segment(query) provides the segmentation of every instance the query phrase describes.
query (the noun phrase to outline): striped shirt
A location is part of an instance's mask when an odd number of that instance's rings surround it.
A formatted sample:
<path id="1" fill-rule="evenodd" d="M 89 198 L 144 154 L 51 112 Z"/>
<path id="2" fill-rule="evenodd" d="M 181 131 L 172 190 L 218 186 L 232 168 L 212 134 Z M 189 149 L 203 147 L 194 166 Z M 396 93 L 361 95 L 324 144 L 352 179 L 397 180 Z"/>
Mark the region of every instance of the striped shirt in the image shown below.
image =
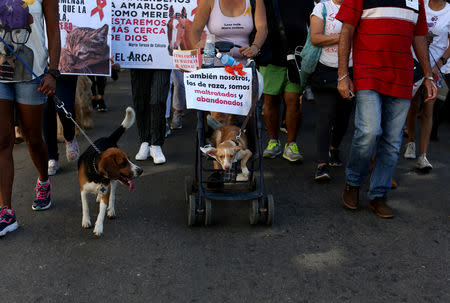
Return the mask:
<path id="1" fill-rule="evenodd" d="M 412 4 L 415 0 L 344 0 L 337 17 L 340 21 L 356 26 L 353 44 L 354 84 L 356 91 L 371 89 L 388 96 L 411 99 L 412 95 L 413 73 L 413 60 L 411 49 L 414 35 L 426 35 L 428 31 L 426 20 L 423 0 L 416 0 L 416 7 Z"/>

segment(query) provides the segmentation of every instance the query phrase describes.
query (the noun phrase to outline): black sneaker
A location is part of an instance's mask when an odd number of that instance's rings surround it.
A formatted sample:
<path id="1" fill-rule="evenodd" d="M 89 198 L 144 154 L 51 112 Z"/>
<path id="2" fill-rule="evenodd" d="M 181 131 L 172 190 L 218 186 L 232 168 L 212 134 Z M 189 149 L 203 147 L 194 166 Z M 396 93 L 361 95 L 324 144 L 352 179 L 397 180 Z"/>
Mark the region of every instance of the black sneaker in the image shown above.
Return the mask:
<path id="1" fill-rule="evenodd" d="M 36 211 L 40 211 L 48 209 L 51 205 L 51 201 L 50 197 L 51 187 L 50 181 L 49 179 L 47 184 L 41 184 L 38 178 L 37 183 L 35 189 L 36 196 L 36 200 L 34 201 L 32 205 L 32 209 Z"/>
<path id="2" fill-rule="evenodd" d="M 336 167 L 342 167 L 343 165 L 342 161 L 340 159 L 339 154 L 339 150 L 335 149 L 331 150 L 329 150 L 329 166 Z"/>
<path id="3" fill-rule="evenodd" d="M 100 112 L 105 112 L 107 110 L 104 99 L 101 99 L 97 100 L 98 104 L 97 111 Z"/>
<path id="4" fill-rule="evenodd" d="M 17 229 L 18 228 L 18 224 L 15 215 L 15 211 L 11 210 L 6 207 L 2 207 L 1 209 L 0 207 L 0 236 L 3 236 L 7 234 L 5 233 L 11 232 Z"/>
<path id="5" fill-rule="evenodd" d="M 91 99 L 93 109 L 96 110 L 98 109 L 98 100 L 94 98 L 95 99 Z"/>
<path id="6" fill-rule="evenodd" d="M 318 181 L 326 181 L 331 179 L 331 176 L 329 172 L 329 166 L 327 165 L 323 165 L 319 167 L 318 167 L 315 174 L 315 180 Z"/>

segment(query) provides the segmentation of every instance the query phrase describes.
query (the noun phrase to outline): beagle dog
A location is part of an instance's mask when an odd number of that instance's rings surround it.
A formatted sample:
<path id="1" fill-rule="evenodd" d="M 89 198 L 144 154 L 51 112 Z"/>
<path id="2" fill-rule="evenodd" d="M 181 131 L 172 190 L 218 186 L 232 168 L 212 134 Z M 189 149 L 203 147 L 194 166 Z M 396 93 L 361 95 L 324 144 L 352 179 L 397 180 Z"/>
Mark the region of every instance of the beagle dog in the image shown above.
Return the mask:
<path id="1" fill-rule="evenodd" d="M 115 218 L 115 193 L 118 182 L 129 186 L 130 193 L 134 188 L 133 179 L 141 175 L 143 170 L 131 162 L 126 154 L 117 147 L 117 142 L 126 130 L 134 124 L 135 120 L 135 112 L 130 106 L 126 110 L 126 115 L 120 127 L 115 130 L 109 137 L 104 137 L 93 142 L 102 153 L 98 153 L 91 145 L 80 157 L 78 163 L 78 176 L 80 185 L 82 208 L 82 227 L 87 228 L 91 227 L 91 223 L 87 197 L 88 193 L 96 194 L 99 205 L 99 212 L 93 233 L 99 237 L 103 232 L 103 224 L 106 213 L 109 218 Z"/>
<path id="2" fill-rule="evenodd" d="M 216 159 L 221 166 L 223 170 L 230 170 L 232 167 L 232 163 L 241 160 L 241 165 L 242 173 L 237 176 L 236 181 L 247 181 L 249 176 L 249 171 L 247 167 L 247 162 L 252 155 L 252 152 L 247 148 L 248 142 L 246 135 L 242 131 L 240 138 L 236 139 L 240 131 L 239 127 L 230 125 L 232 126 L 223 126 L 214 131 L 211 139 L 211 143 L 215 148 L 208 150 L 206 154 Z M 214 164 L 215 168 L 218 169 L 218 165 Z"/>

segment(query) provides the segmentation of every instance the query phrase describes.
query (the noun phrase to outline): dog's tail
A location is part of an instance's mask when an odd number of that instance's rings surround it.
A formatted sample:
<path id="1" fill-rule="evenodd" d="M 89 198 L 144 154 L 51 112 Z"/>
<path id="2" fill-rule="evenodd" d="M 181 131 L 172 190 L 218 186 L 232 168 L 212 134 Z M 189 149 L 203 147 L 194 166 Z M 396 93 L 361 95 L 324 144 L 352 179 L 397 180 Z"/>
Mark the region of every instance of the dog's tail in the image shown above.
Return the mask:
<path id="1" fill-rule="evenodd" d="M 110 140 L 115 143 L 119 142 L 118 141 L 125 131 L 125 130 L 129 128 L 134 124 L 135 120 L 135 112 L 133 108 L 131 107 L 127 107 L 125 117 L 120 126 L 109 136 L 109 140 Z"/>

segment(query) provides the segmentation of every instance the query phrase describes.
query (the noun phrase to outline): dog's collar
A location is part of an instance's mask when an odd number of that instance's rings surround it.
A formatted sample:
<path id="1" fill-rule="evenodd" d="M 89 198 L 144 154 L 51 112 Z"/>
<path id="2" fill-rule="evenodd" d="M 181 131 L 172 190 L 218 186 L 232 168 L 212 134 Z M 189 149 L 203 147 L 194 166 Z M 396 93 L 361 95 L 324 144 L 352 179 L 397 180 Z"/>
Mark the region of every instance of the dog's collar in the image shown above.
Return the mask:
<path id="1" fill-rule="evenodd" d="M 96 166 L 97 166 L 96 159 L 97 161 L 97 155 L 98 154 L 94 155 L 92 163 L 92 168 L 93 166 L 94 171 L 97 175 L 101 175 L 98 170 Z"/>

